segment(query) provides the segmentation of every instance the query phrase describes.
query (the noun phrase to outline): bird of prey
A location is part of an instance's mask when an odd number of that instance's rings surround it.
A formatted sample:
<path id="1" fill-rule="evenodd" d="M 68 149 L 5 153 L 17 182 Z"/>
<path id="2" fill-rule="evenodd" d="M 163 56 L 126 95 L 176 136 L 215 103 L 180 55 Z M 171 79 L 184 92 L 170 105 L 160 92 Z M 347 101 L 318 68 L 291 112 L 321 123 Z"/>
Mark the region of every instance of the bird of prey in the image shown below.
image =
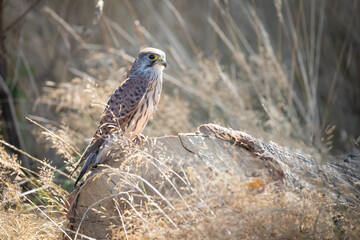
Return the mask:
<path id="1" fill-rule="evenodd" d="M 148 121 L 156 111 L 159 101 L 162 88 L 162 73 L 167 64 L 164 51 L 154 48 L 146 48 L 141 50 L 131 67 L 123 83 L 117 88 L 108 101 L 98 127 L 94 136 L 79 160 L 77 165 L 71 174 L 73 174 L 80 164 L 86 160 L 74 185 L 82 178 L 89 168 L 98 164 L 99 159 L 98 155 L 106 140 L 113 132 L 118 131 L 124 136 L 130 139 L 137 138 L 145 127 Z"/>

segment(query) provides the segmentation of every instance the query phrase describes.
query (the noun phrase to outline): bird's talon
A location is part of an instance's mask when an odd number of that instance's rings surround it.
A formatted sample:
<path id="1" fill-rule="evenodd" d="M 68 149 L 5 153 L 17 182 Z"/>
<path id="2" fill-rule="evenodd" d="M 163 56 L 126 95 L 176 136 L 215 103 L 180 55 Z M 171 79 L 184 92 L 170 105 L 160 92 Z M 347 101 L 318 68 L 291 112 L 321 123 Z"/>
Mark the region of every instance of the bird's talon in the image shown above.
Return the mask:
<path id="1" fill-rule="evenodd" d="M 134 142 L 138 144 L 141 144 L 147 141 L 148 139 L 148 137 L 143 135 L 144 134 L 140 134 L 138 135 L 134 138 Z"/>

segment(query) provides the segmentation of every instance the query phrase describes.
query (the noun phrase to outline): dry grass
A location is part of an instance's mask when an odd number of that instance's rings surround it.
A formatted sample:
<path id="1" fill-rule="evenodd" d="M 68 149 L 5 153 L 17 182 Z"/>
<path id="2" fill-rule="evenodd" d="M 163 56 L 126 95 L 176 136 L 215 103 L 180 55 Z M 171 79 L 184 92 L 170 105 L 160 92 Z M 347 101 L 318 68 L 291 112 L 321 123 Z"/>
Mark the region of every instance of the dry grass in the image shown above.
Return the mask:
<path id="1" fill-rule="evenodd" d="M 73 182 L 66 174 L 61 174 L 74 163 L 94 132 L 108 97 L 120 83 L 139 48 L 144 44 L 165 49 L 169 64 L 164 76 L 164 89 L 158 112 L 145 130 L 145 135 L 159 136 L 191 131 L 201 123 L 214 122 L 237 129 L 242 129 L 256 136 L 309 150 L 304 144 L 326 151 L 336 144 L 337 149 L 353 147 L 359 130 L 355 128 L 359 119 L 353 110 L 360 103 L 356 97 L 360 95 L 357 74 L 359 40 L 356 36 L 358 23 L 354 9 L 359 5 L 357 1 L 341 5 L 333 1 L 275 1 L 266 3 L 263 9 L 257 1 L 213 1 L 207 4 L 200 1 L 191 9 L 184 3 L 164 0 L 160 3 L 153 1 L 137 1 L 105 2 L 104 14 L 97 24 L 92 26 L 94 6 L 87 7 L 88 3 L 68 1 L 64 4 L 55 1 L 43 3 L 36 11 L 30 12 L 18 27 L 10 31 L 7 42 L 9 67 L 8 86 L 13 93 L 20 113 L 40 116 L 32 118 L 47 128 L 40 128 L 24 120 L 22 124 L 25 135 L 26 146 L 33 156 L 45 156 L 53 161 L 60 171 L 49 166 L 48 161 L 31 157 L 33 169 L 23 169 L 15 156 L 9 156 L 2 146 L 0 152 L 1 197 L 0 202 L 0 239 L 58 239 L 66 225 L 64 203 Z M 205 183 L 202 189 L 194 187 L 185 201 L 195 210 L 189 216 L 183 202 L 174 203 L 175 209 L 163 209 L 174 221 L 178 228 L 171 227 L 160 211 L 140 208 L 147 220 L 146 224 L 130 211 L 124 213 L 124 221 L 133 224 L 128 230 L 129 238 L 168 239 L 309 238 L 355 238 L 359 232 L 356 217 L 348 210 L 340 208 L 315 193 L 296 194 L 289 191 L 278 192 L 273 189 L 255 195 L 235 177 L 226 175 Z M 25 8 L 25 1 L 7 1 L 5 7 L 9 16 L 15 16 Z M 114 228 L 114 234 L 124 237 L 121 228 Z M 271 7 L 273 17 L 263 12 Z M 333 124 L 341 125 L 334 130 Z"/>
<path id="2" fill-rule="evenodd" d="M 147 222 L 137 218 L 135 211 L 125 211 L 123 215 L 128 228 L 129 239 L 251 239 L 292 239 L 296 238 L 309 239 L 337 239 L 332 218 L 333 214 L 331 205 L 320 196 L 305 193 L 301 195 L 289 192 L 280 192 L 267 186 L 267 190 L 261 193 L 256 193 L 256 189 L 249 187 L 243 182 L 233 176 L 223 175 L 206 183 L 203 189 L 198 186 L 194 186 L 192 194 L 186 197 L 186 205 L 180 200 L 171 199 L 175 209 L 164 207 L 164 211 L 176 225 L 176 228 L 165 218 L 163 213 L 155 210 L 149 212 L 149 205 L 137 210 L 142 213 Z M 117 232 L 121 238 L 124 233 L 119 225 Z"/>
<path id="3" fill-rule="evenodd" d="M 15 155 L 11 156 L 6 152 L 2 145 L 0 148 L 0 175 L 1 179 L 0 186 L 1 195 L 0 202 L 0 225 L 1 229 L 0 234 L 0 239 L 58 239 L 59 235 L 66 220 L 65 214 L 64 203 L 67 197 L 67 192 L 53 182 L 54 170 L 48 168 L 44 159 L 44 164 L 37 173 L 31 171 L 23 168 L 20 164 Z M 27 175 L 23 173 L 26 171 Z"/>

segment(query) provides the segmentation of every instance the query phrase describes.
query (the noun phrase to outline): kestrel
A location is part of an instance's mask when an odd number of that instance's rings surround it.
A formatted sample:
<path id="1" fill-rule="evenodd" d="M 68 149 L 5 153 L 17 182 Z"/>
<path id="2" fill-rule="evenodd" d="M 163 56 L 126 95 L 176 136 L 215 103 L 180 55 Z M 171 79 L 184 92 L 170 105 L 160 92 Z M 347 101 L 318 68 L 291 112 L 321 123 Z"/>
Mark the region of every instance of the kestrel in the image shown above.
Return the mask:
<path id="1" fill-rule="evenodd" d="M 75 167 L 74 172 L 82 162 L 86 160 L 74 185 L 75 186 L 84 175 L 90 167 L 97 165 L 99 160 L 97 157 L 99 150 L 110 135 L 116 131 L 120 131 L 122 135 L 130 139 L 138 137 L 145 127 L 147 123 L 155 112 L 160 99 L 160 95 L 162 88 L 162 73 L 167 64 L 164 51 L 154 48 L 146 48 L 141 50 L 131 67 L 123 83 L 115 91 L 110 98 L 105 108 L 98 127 L 95 134 Z"/>

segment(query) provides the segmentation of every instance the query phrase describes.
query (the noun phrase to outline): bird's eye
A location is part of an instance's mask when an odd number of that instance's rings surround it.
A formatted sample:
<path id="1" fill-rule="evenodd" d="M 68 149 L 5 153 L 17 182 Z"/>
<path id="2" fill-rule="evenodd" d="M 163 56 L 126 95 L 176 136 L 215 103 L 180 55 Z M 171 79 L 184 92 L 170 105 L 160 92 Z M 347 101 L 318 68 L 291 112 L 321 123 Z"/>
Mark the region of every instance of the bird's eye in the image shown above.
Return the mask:
<path id="1" fill-rule="evenodd" d="M 148 59 L 152 61 L 155 61 L 157 58 L 157 56 L 152 54 L 148 56 Z"/>

